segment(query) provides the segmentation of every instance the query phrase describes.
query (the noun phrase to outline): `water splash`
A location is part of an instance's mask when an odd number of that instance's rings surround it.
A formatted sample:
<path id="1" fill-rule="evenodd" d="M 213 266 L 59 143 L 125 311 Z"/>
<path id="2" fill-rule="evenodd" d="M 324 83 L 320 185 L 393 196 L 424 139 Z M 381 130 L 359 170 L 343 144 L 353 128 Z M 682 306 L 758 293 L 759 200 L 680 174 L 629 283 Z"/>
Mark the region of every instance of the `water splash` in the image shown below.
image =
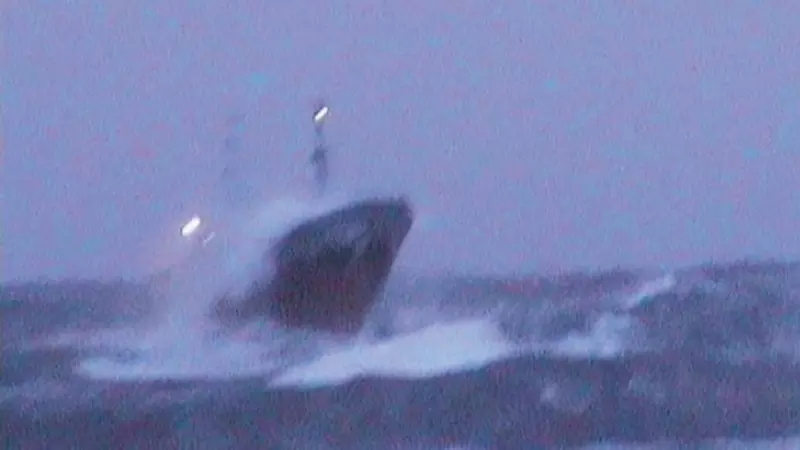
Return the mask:
<path id="1" fill-rule="evenodd" d="M 78 373 L 91 378 L 124 380 L 170 378 L 223 378 L 246 377 L 271 373 L 288 362 L 287 348 L 308 352 L 311 348 L 296 345 L 297 337 L 266 320 L 234 333 L 225 332 L 208 314 L 222 294 L 239 295 L 257 278 L 267 276 L 272 269 L 263 252 L 295 224 L 329 211 L 343 203 L 344 198 L 329 197 L 313 200 L 285 196 L 253 210 L 231 212 L 213 221 L 215 238 L 203 244 L 199 242 L 186 258 L 173 268 L 169 281 L 161 293 L 162 303 L 150 321 L 132 328 L 91 332 L 70 340 L 72 344 L 104 350 L 101 356 L 90 357 L 79 364 Z"/>

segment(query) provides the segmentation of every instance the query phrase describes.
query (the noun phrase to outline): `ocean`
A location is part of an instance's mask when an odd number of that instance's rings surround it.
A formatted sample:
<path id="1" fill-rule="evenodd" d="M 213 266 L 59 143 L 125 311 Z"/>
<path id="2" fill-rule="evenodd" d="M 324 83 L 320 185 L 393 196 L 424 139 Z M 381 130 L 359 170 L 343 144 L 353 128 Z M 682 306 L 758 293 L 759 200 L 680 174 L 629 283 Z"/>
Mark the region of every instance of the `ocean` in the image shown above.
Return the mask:
<path id="1" fill-rule="evenodd" d="M 0 287 L 0 443 L 7 449 L 399 449 L 690 448 L 800 448 L 800 350 L 800 264 L 783 261 L 741 261 L 705 264 L 674 270 L 620 269 L 500 276 L 420 273 L 409 267 L 396 268 L 362 329 L 355 337 L 285 329 L 265 319 L 234 330 L 213 325 L 206 313 L 214 297 L 237 286 L 250 276 L 247 261 L 255 256 L 253 241 L 278 234 L 310 211 L 283 202 L 251 222 L 262 234 L 236 229 L 237 242 L 222 240 L 187 256 L 171 276 L 135 281 L 58 280 L 8 283 Z"/>

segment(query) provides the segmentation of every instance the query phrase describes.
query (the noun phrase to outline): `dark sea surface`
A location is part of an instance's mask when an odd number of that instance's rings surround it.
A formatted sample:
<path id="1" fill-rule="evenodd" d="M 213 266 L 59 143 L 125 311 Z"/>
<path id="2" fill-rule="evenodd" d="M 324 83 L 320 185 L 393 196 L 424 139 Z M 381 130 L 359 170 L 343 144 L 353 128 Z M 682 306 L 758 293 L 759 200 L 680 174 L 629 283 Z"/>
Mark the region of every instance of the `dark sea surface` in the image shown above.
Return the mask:
<path id="1" fill-rule="evenodd" d="M 800 448 L 800 363 L 800 264 L 751 261 L 700 266 L 669 272 L 619 270 L 506 278 L 394 275 L 361 336 L 345 341 L 309 333 L 282 332 L 263 324 L 248 330 L 249 336 L 229 335 L 224 347 L 174 347 L 165 333 L 146 347 L 131 345 L 140 329 L 142 341 L 163 322 L 153 321 L 162 298 L 152 285 L 123 282 L 66 281 L 11 284 L 0 287 L 0 446 L 10 449 L 426 449 L 649 448 Z M 262 365 L 245 369 L 234 367 L 263 346 Z M 193 362 L 166 369 L 172 358 L 185 358 L 190 351 Z M 230 343 L 247 341 L 245 350 Z"/>

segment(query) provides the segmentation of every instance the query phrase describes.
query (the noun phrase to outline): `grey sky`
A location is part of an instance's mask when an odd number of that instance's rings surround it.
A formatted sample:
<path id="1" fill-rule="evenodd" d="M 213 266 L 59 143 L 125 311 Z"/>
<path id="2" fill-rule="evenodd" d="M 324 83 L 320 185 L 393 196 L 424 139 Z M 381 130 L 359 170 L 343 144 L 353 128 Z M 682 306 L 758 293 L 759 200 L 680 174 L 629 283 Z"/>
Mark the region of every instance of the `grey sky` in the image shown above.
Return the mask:
<path id="1" fill-rule="evenodd" d="M 407 243 L 403 263 L 420 268 L 451 268 L 490 271 L 623 265 L 673 265 L 754 255 L 796 257 L 800 252 L 797 168 L 800 161 L 800 3 L 745 1 L 599 2 L 470 1 L 336 2 L 61 0 L 5 0 L 3 13 L 2 106 L 3 148 L 0 182 L 2 278 L 135 275 L 158 263 L 160 244 L 174 237 L 175 224 L 187 215 L 218 176 L 218 157 L 228 115 L 246 112 L 244 142 L 251 167 L 259 167 L 265 195 L 276 195 L 302 183 L 312 137 L 308 114 L 318 94 L 326 95 L 334 109 L 327 129 L 333 148 L 335 182 L 350 191 L 406 191 L 425 213 L 437 215 L 435 225 L 415 231 Z"/>

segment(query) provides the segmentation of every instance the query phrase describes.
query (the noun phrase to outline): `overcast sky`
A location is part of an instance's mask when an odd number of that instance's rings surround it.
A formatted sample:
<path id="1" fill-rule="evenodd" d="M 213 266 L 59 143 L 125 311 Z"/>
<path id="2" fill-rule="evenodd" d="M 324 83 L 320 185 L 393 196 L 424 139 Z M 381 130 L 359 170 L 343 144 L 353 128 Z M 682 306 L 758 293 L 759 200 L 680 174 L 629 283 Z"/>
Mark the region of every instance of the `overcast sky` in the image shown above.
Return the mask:
<path id="1" fill-rule="evenodd" d="M 325 95 L 334 109 L 326 129 L 333 147 L 335 183 L 345 190 L 406 192 L 432 222 L 414 231 L 402 256 L 404 265 L 488 272 L 623 265 L 672 266 L 748 256 L 798 257 L 800 246 L 800 3 L 787 1 L 434 1 L 428 0 L 333 2 L 170 0 L 2 0 L 2 157 L 0 169 L 1 278 L 138 275 L 155 266 L 164 242 L 175 239 L 175 225 L 193 211 L 219 175 L 219 151 L 230 115 L 244 112 L 243 155 L 269 198 L 304 183 L 304 166 L 313 139 L 308 118 L 317 95 Z"/>

